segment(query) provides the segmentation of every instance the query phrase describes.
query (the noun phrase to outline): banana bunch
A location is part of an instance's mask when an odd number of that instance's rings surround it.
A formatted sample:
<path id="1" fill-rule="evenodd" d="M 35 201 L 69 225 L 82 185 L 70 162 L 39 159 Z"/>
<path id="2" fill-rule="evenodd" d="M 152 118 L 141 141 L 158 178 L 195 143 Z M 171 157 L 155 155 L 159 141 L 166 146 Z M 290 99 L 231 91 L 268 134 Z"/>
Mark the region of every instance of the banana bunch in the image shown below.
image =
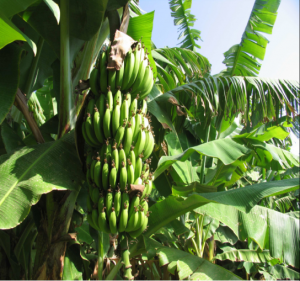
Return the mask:
<path id="1" fill-rule="evenodd" d="M 102 93 L 107 94 L 108 90 L 108 86 L 114 94 L 117 90 L 131 94 L 132 98 L 144 99 L 149 93 L 153 86 L 153 73 L 149 62 L 147 50 L 141 42 L 139 42 L 130 49 L 125 58 L 120 70 L 107 70 L 106 68 L 108 61 L 110 50 L 110 48 L 105 52 L 100 55 L 98 64 L 92 71 L 90 75 L 90 84 L 91 90 L 95 96 L 99 96 Z M 121 107 L 121 102 L 118 103 Z"/>
<path id="2" fill-rule="evenodd" d="M 123 160 L 119 166 L 120 155 L 125 154 L 122 143 L 117 149 L 115 142 L 112 147 L 108 140 L 106 144 L 100 152 L 94 149 L 90 149 L 87 153 L 86 162 L 87 171 L 86 175 L 89 188 L 89 195 L 87 199 L 88 215 L 88 220 L 91 226 L 98 230 L 108 233 L 116 234 L 118 232 L 127 232 L 131 237 L 136 238 L 146 229 L 149 215 L 148 208 L 148 197 L 152 188 L 152 173 L 148 171 L 150 170 L 151 159 L 147 159 L 141 167 L 141 172 L 136 174 L 129 156 L 126 165 Z M 135 193 L 131 196 L 130 183 L 141 184 L 145 186 L 143 193 L 139 192 Z M 142 161 L 138 160 L 137 164 Z M 141 159 L 143 155 L 138 158 Z"/>

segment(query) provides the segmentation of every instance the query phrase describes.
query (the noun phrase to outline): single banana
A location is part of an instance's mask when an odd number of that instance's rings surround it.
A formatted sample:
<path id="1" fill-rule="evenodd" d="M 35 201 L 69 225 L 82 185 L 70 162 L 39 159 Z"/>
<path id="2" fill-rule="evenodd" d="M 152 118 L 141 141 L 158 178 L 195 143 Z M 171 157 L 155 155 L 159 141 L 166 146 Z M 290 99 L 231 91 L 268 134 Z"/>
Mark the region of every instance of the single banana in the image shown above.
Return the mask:
<path id="1" fill-rule="evenodd" d="M 107 71 L 107 60 L 108 60 L 106 52 L 103 52 L 101 56 L 100 63 L 100 68 L 99 66 L 100 72 L 100 81 L 99 79 L 100 85 L 100 89 L 102 93 L 107 93 L 108 74 Z"/>
<path id="2" fill-rule="evenodd" d="M 125 189 L 127 182 L 127 171 L 124 161 L 122 161 L 121 165 L 122 163 L 122 166 L 120 172 L 120 190 L 123 192 Z"/>
<path id="3" fill-rule="evenodd" d="M 101 189 L 102 185 L 102 164 L 100 160 L 100 159 L 99 155 L 96 159 L 97 161 L 94 167 L 94 181 L 97 187 Z"/>
<path id="4" fill-rule="evenodd" d="M 92 140 L 91 141 L 87 135 L 86 130 L 86 126 L 85 122 L 86 122 L 85 120 L 82 124 L 82 131 L 83 137 L 85 141 L 89 146 L 94 147 L 98 147 L 98 144 L 95 144 Z"/>
<path id="5" fill-rule="evenodd" d="M 153 87 L 154 81 L 152 68 L 148 69 L 148 79 L 145 81 L 143 81 L 144 85 L 143 86 L 140 90 L 140 99 L 144 99 L 151 91 Z"/>
<path id="6" fill-rule="evenodd" d="M 118 146 L 120 145 L 124 137 L 125 131 L 126 122 L 124 121 L 122 125 L 120 126 L 119 127 L 116 132 L 116 135 L 114 137 L 115 141 L 116 141 Z"/>
<path id="7" fill-rule="evenodd" d="M 127 156 L 129 156 L 131 146 L 133 137 L 133 131 L 132 133 L 131 123 L 128 123 L 125 130 L 124 143 L 123 141 L 125 154 Z"/>
<path id="8" fill-rule="evenodd" d="M 121 122 L 127 121 L 126 122 L 129 120 L 129 106 L 128 99 L 125 98 L 127 97 L 125 97 L 122 103 L 121 108 L 121 113 L 120 118 Z"/>
<path id="9" fill-rule="evenodd" d="M 103 166 L 102 171 L 102 186 L 104 190 L 107 190 L 108 189 L 109 181 L 109 163 L 108 165 L 107 160 L 105 157 Z"/>
<path id="10" fill-rule="evenodd" d="M 142 100 L 142 106 L 141 111 L 143 114 L 147 114 L 147 104 L 146 100 Z"/>
<path id="11" fill-rule="evenodd" d="M 123 148 L 123 146 L 124 145 L 120 144 L 119 149 L 119 170 L 121 170 L 122 166 L 122 162 L 124 162 L 126 167 L 126 158 L 125 152 Z"/>
<path id="12" fill-rule="evenodd" d="M 117 181 L 117 171 L 115 165 L 115 163 L 112 163 L 111 167 L 112 166 L 110 173 L 109 179 L 109 183 L 113 191 L 114 190 L 116 189 Z"/>
<path id="13" fill-rule="evenodd" d="M 143 127 L 142 127 L 138 135 L 137 141 L 136 141 L 134 150 L 135 154 L 135 155 L 139 155 L 143 152 L 146 142 L 146 135 Z"/>
<path id="14" fill-rule="evenodd" d="M 110 164 L 111 164 L 111 159 L 112 149 L 111 142 L 110 144 L 109 139 L 107 139 L 101 149 L 101 159 L 107 158 L 105 159 L 107 159 L 107 163 Z"/>
<path id="15" fill-rule="evenodd" d="M 113 206 L 113 194 L 111 190 L 112 189 L 108 189 L 107 191 L 106 200 L 106 211 L 108 218 L 110 214 Z"/>
<path id="16" fill-rule="evenodd" d="M 118 90 L 114 96 L 113 99 L 113 107 L 115 108 L 117 104 L 117 100 L 119 105 L 119 107 L 122 103 L 122 94 L 120 90 Z"/>
<path id="17" fill-rule="evenodd" d="M 100 92 L 100 87 L 98 83 L 99 81 L 99 70 L 96 68 L 94 68 L 91 73 L 90 76 L 90 80 L 89 80 L 91 88 L 92 91 L 95 96 L 99 96 Z"/>
<path id="18" fill-rule="evenodd" d="M 122 203 L 122 208 L 119 221 L 118 230 L 119 233 L 124 232 L 127 226 L 128 220 L 128 205 L 126 203 Z"/>
<path id="19" fill-rule="evenodd" d="M 140 202 L 140 195 L 139 193 L 133 197 L 130 202 L 129 211 L 129 217 L 133 214 L 134 210 L 134 208 L 139 206 Z"/>
<path id="20" fill-rule="evenodd" d="M 105 198 L 101 192 L 98 202 L 98 210 L 101 211 L 105 206 Z"/>
<path id="21" fill-rule="evenodd" d="M 96 137 L 94 130 L 91 114 L 89 113 L 87 113 L 87 116 L 85 122 L 83 122 L 85 125 L 85 131 L 88 138 L 94 145 L 94 146 L 99 147 L 101 144 Z"/>
<path id="22" fill-rule="evenodd" d="M 112 161 L 114 161 L 116 169 L 117 169 L 117 173 L 119 170 L 119 153 L 118 151 L 116 141 L 115 143 L 112 147 L 112 151 L 111 156 Z"/>
<path id="23" fill-rule="evenodd" d="M 144 210 L 144 214 L 146 215 L 148 211 L 149 208 L 148 203 L 148 199 L 142 199 L 141 201 L 141 205 Z"/>
<path id="24" fill-rule="evenodd" d="M 141 113 L 141 110 L 138 110 L 137 114 L 135 116 L 135 129 L 133 135 L 133 141 L 136 142 L 138 135 L 139 131 L 141 130 L 142 120 L 143 117 Z"/>
<path id="25" fill-rule="evenodd" d="M 135 171 L 133 166 L 129 158 L 127 160 L 128 164 L 127 169 L 127 181 L 129 185 L 134 183 L 135 177 L 134 179 L 135 175 Z"/>
<path id="26" fill-rule="evenodd" d="M 116 216 L 115 209 L 113 206 L 109 216 L 109 223 L 110 229 L 112 234 L 116 234 L 117 232 L 117 221 Z"/>
<path id="27" fill-rule="evenodd" d="M 116 106 L 114 108 L 112 118 L 112 132 L 113 136 L 115 136 L 118 128 L 120 127 L 120 119 L 121 109 L 118 101 L 117 100 Z"/>
<path id="28" fill-rule="evenodd" d="M 105 114 L 103 120 L 103 129 L 105 138 L 107 138 L 107 139 L 111 137 L 110 125 L 111 121 L 111 113 L 109 107 L 108 103 L 107 105 L 106 103 L 106 109 Z"/>
<path id="29" fill-rule="evenodd" d="M 101 94 L 96 103 L 96 105 L 98 109 L 100 116 L 100 120 L 103 120 L 106 108 L 106 96 L 103 94 Z M 102 129 L 102 125 L 101 123 L 101 127 Z"/>
<path id="30" fill-rule="evenodd" d="M 131 88 L 134 83 L 138 74 L 140 62 L 141 57 L 140 52 L 141 54 L 141 43 L 138 43 L 133 52 L 134 54 L 135 59 L 134 62 L 134 66 L 132 74 L 129 82 L 128 83 L 127 87 Z"/>
<path id="31" fill-rule="evenodd" d="M 136 225 L 132 230 L 132 231 L 136 231 L 137 230 L 142 226 L 143 222 L 144 222 L 145 216 L 143 208 L 142 209 L 139 205 L 139 210 L 138 212 L 139 216 L 138 221 Z"/>
<path id="32" fill-rule="evenodd" d="M 117 189 L 114 196 L 114 205 L 116 216 L 117 220 L 118 219 L 120 214 L 122 202 L 122 199 L 120 189 Z"/>
<path id="33" fill-rule="evenodd" d="M 135 98 L 134 98 L 130 105 L 130 110 L 129 108 L 130 114 L 135 113 L 137 112 L 137 108 L 138 102 L 137 104 L 138 97 L 138 96 Z"/>
<path id="34" fill-rule="evenodd" d="M 129 158 L 132 164 L 134 169 L 135 169 L 136 165 L 136 156 L 134 152 L 134 147 L 132 144 L 130 150 Z"/>
<path id="35" fill-rule="evenodd" d="M 109 86 L 112 93 L 115 93 L 116 89 L 116 77 L 117 73 L 115 69 L 111 70 L 108 70 L 108 86 Z"/>
<path id="36" fill-rule="evenodd" d="M 94 188 L 92 191 L 91 198 L 93 203 L 97 206 L 100 195 L 98 188 Z"/>
<path id="37" fill-rule="evenodd" d="M 106 214 L 105 209 L 107 208 L 105 207 L 101 210 L 99 210 L 98 223 L 98 225 L 100 229 L 100 231 L 110 234 L 108 233 L 111 233 L 111 231 L 107 223 Z"/>
<path id="38" fill-rule="evenodd" d="M 154 139 L 153 135 L 151 131 L 147 130 L 146 133 L 146 143 L 143 154 L 144 154 L 143 160 L 147 159 L 148 158 L 149 158 L 153 151 L 154 147 Z"/>
<path id="39" fill-rule="evenodd" d="M 128 112 L 131 104 L 131 95 L 129 91 L 127 94 L 126 93 L 124 98 L 127 100 L 128 106 Z M 129 114 L 130 116 L 130 111 Z"/>
<path id="40" fill-rule="evenodd" d="M 112 113 L 113 111 L 113 96 L 110 86 L 108 88 L 107 99 L 107 103 L 109 107 L 110 112 Z"/>
<path id="41" fill-rule="evenodd" d="M 123 62 L 121 66 L 120 70 L 117 70 L 116 79 L 116 88 L 119 89 L 122 87 L 124 74 L 125 69 L 124 62 Z"/>
<path id="42" fill-rule="evenodd" d="M 93 118 L 93 125 L 95 134 L 97 139 L 101 144 L 104 143 L 104 133 L 102 131 L 102 126 L 100 114 L 97 108 L 95 107 L 94 111 L 95 110 Z"/>
<path id="43" fill-rule="evenodd" d="M 143 185 L 143 181 L 142 177 L 139 177 L 135 180 L 134 185 Z"/>
<path id="44" fill-rule="evenodd" d="M 133 134 L 135 130 L 135 126 L 136 122 L 135 117 L 135 113 L 133 112 L 130 117 L 129 120 L 130 125 L 131 123 L 132 136 L 132 140 L 133 138 Z"/>

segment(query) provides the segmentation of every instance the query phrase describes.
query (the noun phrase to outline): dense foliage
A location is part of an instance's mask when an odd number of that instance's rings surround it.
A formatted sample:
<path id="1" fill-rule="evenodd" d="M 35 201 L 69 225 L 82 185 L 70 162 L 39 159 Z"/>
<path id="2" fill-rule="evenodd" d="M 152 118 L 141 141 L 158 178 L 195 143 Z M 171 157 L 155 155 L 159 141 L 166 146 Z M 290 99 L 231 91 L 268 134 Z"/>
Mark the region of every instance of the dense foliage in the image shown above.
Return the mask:
<path id="1" fill-rule="evenodd" d="M 154 13 L 143 13 L 136 0 L 90 0 L 80 1 L 58 0 L 0 0 L 0 255 L 0 279 L 108 279 L 127 279 L 133 275 L 135 279 L 208 279 L 212 280 L 253 279 L 299 279 L 299 157 L 291 153 L 291 131 L 299 138 L 299 83 L 291 80 L 258 77 L 268 44 L 262 33 L 271 34 L 276 20 L 280 0 L 256 0 L 240 42 L 224 53 L 226 69 L 215 76 L 210 73 L 210 62 L 198 52 L 200 31 L 192 28 L 196 18 L 191 13 L 192 0 L 169 0 L 170 12 L 180 30 L 180 47 L 156 48 L 151 39 Z M 100 57 L 114 39 L 116 30 L 120 30 L 137 42 L 142 37 L 155 82 L 141 105 L 147 107 L 155 141 L 154 149 L 148 169 L 153 178 L 149 201 L 148 229 L 135 238 L 98 231 L 89 225 L 89 187 L 86 175 L 86 158 L 89 152 L 80 128 L 86 117 L 84 113 L 94 87 L 92 75 Z"/>

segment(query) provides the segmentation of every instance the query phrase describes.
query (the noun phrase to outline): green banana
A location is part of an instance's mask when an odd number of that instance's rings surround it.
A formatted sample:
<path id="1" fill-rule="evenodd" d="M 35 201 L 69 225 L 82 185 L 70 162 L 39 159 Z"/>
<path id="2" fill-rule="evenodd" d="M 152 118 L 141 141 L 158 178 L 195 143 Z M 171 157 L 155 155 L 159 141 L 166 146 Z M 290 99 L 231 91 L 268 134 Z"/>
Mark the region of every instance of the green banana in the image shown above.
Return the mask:
<path id="1" fill-rule="evenodd" d="M 132 74 L 127 86 L 128 88 L 132 87 L 132 86 L 135 82 L 136 78 L 138 74 L 140 62 L 141 56 L 140 57 L 141 49 L 141 43 L 138 43 L 133 53 L 134 53 L 134 65 Z"/>
<path id="2" fill-rule="evenodd" d="M 92 191 L 91 198 L 92 202 L 96 205 L 97 205 L 100 195 L 98 188 L 94 188 Z"/>
<path id="3" fill-rule="evenodd" d="M 140 99 L 144 99 L 150 92 L 152 89 L 154 82 L 153 72 L 151 67 L 149 65 L 148 68 L 146 70 L 145 76 L 145 80 L 143 80 L 143 82 L 142 86 L 140 90 Z"/>
<path id="4" fill-rule="evenodd" d="M 129 217 L 133 214 L 134 210 L 134 208 L 139 206 L 140 202 L 140 195 L 138 192 L 138 194 L 134 196 L 131 200 L 129 208 Z"/>
<path id="5" fill-rule="evenodd" d="M 142 83 L 145 77 L 146 67 L 147 67 L 149 62 L 147 56 L 145 55 L 143 60 L 141 62 L 139 68 L 138 74 L 136 78 L 136 80 L 132 88 L 131 93 L 133 97 L 136 97 L 138 93 L 139 95 L 139 90 L 142 85 Z"/>
<path id="6" fill-rule="evenodd" d="M 141 177 L 139 177 L 135 180 L 134 185 L 143 185 L 143 183 L 142 174 Z"/>
<path id="7" fill-rule="evenodd" d="M 105 198 L 101 192 L 98 202 L 98 209 L 99 211 L 103 209 L 105 206 Z"/>
<path id="8" fill-rule="evenodd" d="M 123 79 L 122 90 L 129 90 L 129 85 L 128 83 L 130 80 L 133 72 L 135 59 L 134 55 L 131 50 L 129 53 L 128 51 L 126 58 L 125 57 L 126 62 L 125 63 L 125 67 Z"/>
<path id="9" fill-rule="evenodd" d="M 123 192 L 125 189 L 127 182 L 127 171 L 124 161 L 122 161 L 122 166 L 120 172 L 120 190 Z"/>
<path id="10" fill-rule="evenodd" d="M 105 114 L 103 120 L 103 129 L 105 138 L 107 138 L 107 139 L 111 137 L 110 127 L 111 119 L 111 113 L 109 107 L 108 103 L 107 105 L 106 103 L 106 109 Z"/>
<path id="11" fill-rule="evenodd" d="M 117 169 L 118 172 L 119 168 L 119 153 L 117 148 L 117 144 L 116 143 L 112 146 L 112 150 L 111 157 L 112 161 L 114 161 L 116 169 Z"/>
<path id="12" fill-rule="evenodd" d="M 132 113 L 129 119 L 129 123 L 131 124 L 132 136 L 132 140 L 133 138 L 133 134 L 135 130 L 135 126 L 136 122 L 135 117 L 135 113 Z"/>
<path id="13" fill-rule="evenodd" d="M 125 152 L 123 148 L 123 146 L 124 145 L 120 144 L 119 149 L 119 169 L 123 168 L 122 167 L 121 164 L 122 166 L 122 162 L 124 162 L 126 167 L 126 157 Z"/>
<path id="14" fill-rule="evenodd" d="M 97 162 L 96 158 L 98 157 L 93 156 L 92 159 L 92 161 L 89 172 L 90 172 L 90 177 L 92 180 L 93 182 L 94 180 L 94 168 Z"/>
<path id="15" fill-rule="evenodd" d="M 141 205 L 144 210 L 144 214 L 146 215 L 148 211 L 149 208 L 148 203 L 148 199 L 145 199 L 141 200 Z"/>
<path id="16" fill-rule="evenodd" d="M 127 171 L 127 181 L 129 185 L 134 183 L 135 177 L 134 179 L 135 175 L 135 171 L 133 166 L 130 160 L 131 159 L 127 159 L 128 164 Z"/>
<path id="17" fill-rule="evenodd" d="M 137 106 L 138 102 L 137 104 L 138 97 L 134 98 L 130 105 L 130 110 L 129 108 L 130 114 L 138 112 L 137 111 Z"/>
<path id="18" fill-rule="evenodd" d="M 111 70 L 108 70 L 108 85 L 113 93 L 115 93 L 116 89 L 116 77 L 117 73 L 115 69 Z"/>
<path id="19" fill-rule="evenodd" d="M 100 160 L 100 157 L 97 157 L 96 159 L 97 161 L 94 167 L 94 181 L 98 188 L 101 188 L 102 186 L 102 174 L 101 176 L 102 170 L 102 164 Z"/>
<path id="20" fill-rule="evenodd" d="M 109 217 L 109 223 L 110 229 L 112 234 L 116 234 L 117 232 L 117 221 L 116 216 L 115 209 L 116 208 L 112 207 Z"/>
<path id="21" fill-rule="evenodd" d="M 110 234 L 108 233 L 111 233 L 110 227 L 107 224 L 106 213 L 105 211 L 106 207 L 105 207 L 100 211 L 99 209 L 98 224 L 98 225 L 100 229 L 100 231 Z"/>
<path id="22" fill-rule="evenodd" d="M 108 189 L 109 181 L 109 164 L 107 163 L 107 159 L 104 159 L 104 162 L 102 170 L 102 186 L 104 190 L 107 190 Z"/>
<path id="23" fill-rule="evenodd" d="M 130 151 L 129 158 L 132 164 L 134 169 L 135 169 L 136 165 L 136 156 L 134 152 L 134 146 L 131 145 Z"/>
<path id="24" fill-rule="evenodd" d="M 126 156 L 129 156 L 131 146 L 133 135 L 133 133 L 131 127 L 131 123 L 128 123 L 125 130 L 124 143 L 123 141 L 124 147 L 124 151 Z"/>
<path id="25" fill-rule="evenodd" d="M 89 80 L 91 88 L 92 91 L 95 96 L 98 96 L 100 93 L 100 87 L 98 83 L 99 81 L 99 70 L 96 68 L 94 68 L 91 73 L 90 76 L 90 80 Z"/>
<path id="26" fill-rule="evenodd" d="M 95 105 L 95 99 L 90 97 L 90 96 L 89 94 L 88 99 L 89 99 L 86 109 L 85 113 L 88 113 L 93 114 Z"/>
<path id="27" fill-rule="evenodd" d="M 112 113 L 113 109 L 113 96 L 110 86 L 108 88 L 107 99 L 107 103 L 109 107 L 110 112 Z"/>
<path id="28" fill-rule="evenodd" d="M 98 210 L 97 209 L 93 209 L 92 214 L 92 219 L 95 226 L 97 226 L 96 229 L 99 230 L 98 223 Z"/>
<path id="29" fill-rule="evenodd" d="M 141 153 L 137 159 L 135 169 L 135 181 L 139 176 L 140 178 L 140 176 L 142 172 L 142 167 L 143 165 L 142 160 L 142 156 L 143 156 Z"/>
<path id="30" fill-rule="evenodd" d="M 108 189 L 107 191 L 106 198 L 106 211 L 108 218 L 109 216 L 113 206 L 113 194 L 111 190 L 112 189 Z"/>
<path id="31" fill-rule="evenodd" d="M 135 155 L 139 155 L 143 152 L 146 142 L 146 136 L 143 126 L 139 132 L 136 143 L 135 142 L 135 147 L 134 149 Z"/>
<path id="32" fill-rule="evenodd" d="M 129 114 L 130 116 L 130 111 L 129 110 L 131 103 L 131 95 L 129 91 L 126 95 L 125 93 L 125 98 L 127 101 Z"/>
<path id="33" fill-rule="evenodd" d="M 140 219 L 140 215 L 138 209 L 139 208 L 135 206 L 132 214 L 130 215 L 129 213 L 129 218 L 126 229 L 125 230 L 126 232 L 130 232 L 136 229 L 136 227 L 138 224 Z"/>
<path id="34" fill-rule="evenodd" d="M 100 120 L 103 120 L 106 108 L 106 96 L 103 94 L 101 94 L 96 103 L 96 105 L 98 109 L 100 116 Z M 101 129 L 102 127 L 102 122 L 101 124 Z"/>
<path id="35" fill-rule="evenodd" d="M 103 52 L 101 56 L 100 63 L 100 68 L 99 66 L 100 72 L 100 81 L 99 79 L 100 84 L 100 88 L 101 92 L 106 93 L 107 93 L 107 89 L 108 77 L 106 66 L 107 68 L 107 57 L 106 52 Z"/>
<path id="36" fill-rule="evenodd" d="M 116 79 L 116 88 L 120 89 L 122 87 L 124 74 L 125 69 L 124 62 L 123 62 L 120 68 L 120 70 L 117 70 Z"/>
<path id="37" fill-rule="evenodd" d="M 114 96 L 113 99 L 113 107 L 115 108 L 117 104 L 117 100 L 120 107 L 122 103 L 122 94 L 120 90 L 118 90 Z"/>
<path id="38" fill-rule="evenodd" d="M 145 218 L 145 216 L 143 208 L 142 208 L 139 206 L 140 207 L 138 212 L 139 216 L 138 221 L 136 225 L 131 231 L 131 232 L 134 231 L 138 230 L 142 225 Z"/>
<path id="39" fill-rule="evenodd" d="M 91 115 L 90 113 L 87 113 L 87 115 L 86 119 L 83 123 L 85 127 L 85 131 L 88 138 L 91 143 L 95 145 L 92 145 L 98 147 L 102 144 L 97 140 L 95 133 L 94 132 L 93 124 L 92 120 Z"/>
<path id="40" fill-rule="evenodd" d="M 115 141 L 116 141 L 118 146 L 120 145 L 124 137 L 125 131 L 126 122 L 122 122 L 124 123 L 118 128 L 114 137 Z"/>
<path id="41" fill-rule="evenodd" d="M 125 203 L 129 209 L 130 202 L 129 204 L 130 200 L 127 189 L 126 187 L 124 192 L 122 192 L 122 205 L 123 207 Z"/>
<path id="42" fill-rule="evenodd" d="M 87 218 L 87 219 L 89 223 L 94 229 L 98 230 L 98 229 L 97 225 L 94 224 L 92 216 L 92 213 L 88 213 Z"/>
<path id="43" fill-rule="evenodd" d="M 141 111 L 143 114 L 147 114 L 147 104 L 146 100 L 142 100 L 142 106 Z"/>
<path id="44" fill-rule="evenodd" d="M 112 118 L 112 132 L 113 136 L 115 136 L 118 128 L 120 127 L 120 119 L 121 109 L 118 101 L 117 100 L 116 106 L 114 108 Z"/>
<path id="45" fill-rule="evenodd" d="M 112 151 L 112 147 L 109 141 L 109 139 L 107 139 L 101 149 L 101 159 L 102 159 L 106 158 L 109 165 L 110 163 L 111 165 L 111 157 Z"/>
<path id="46" fill-rule="evenodd" d="M 152 153 L 154 148 L 154 138 L 152 132 L 150 130 L 146 130 L 146 143 L 145 148 L 143 153 L 144 155 L 143 160 L 147 159 Z"/>
<path id="47" fill-rule="evenodd" d="M 128 220 L 128 205 L 126 203 L 122 203 L 122 208 L 119 221 L 118 232 L 124 232 L 127 226 Z"/>
<path id="48" fill-rule="evenodd" d="M 142 121 L 142 117 L 143 117 L 141 113 L 141 110 L 138 110 L 137 114 L 135 116 L 135 129 L 133 135 L 133 141 L 136 142 L 138 135 L 138 134 L 141 129 Z"/>
<path id="49" fill-rule="evenodd" d="M 126 122 L 129 120 L 129 106 L 128 99 L 125 98 L 127 97 L 125 97 L 122 103 L 121 107 L 121 111 L 120 118 L 121 122 L 127 121 Z"/>
<path id="50" fill-rule="evenodd" d="M 117 189 L 116 193 L 115 191 L 114 200 L 114 205 L 116 216 L 116 218 L 119 218 L 120 213 L 121 209 L 122 199 L 120 189 Z"/>
<path id="51" fill-rule="evenodd" d="M 109 179 L 109 183 L 112 189 L 114 190 L 116 189 L 117 181 L 117 171 L 115 165 L 115 163 L 112 163 L 112 167 L 110 173 Z"/>
<path id="52" fill-rule="evenodd" d="M 104 135 L 102 131 L 102 126 L 100 114 L 97 108 L 95 106 L 95 110 L 93 118 L 94 131 L 97 139 L 101 144 L 104 143 Z"/>
<path id="53" fill-rule="evenodd" d="M 147 227 L 148 221 L 149 213 L 147 213 L 142 220 L 142 224 L 140 228 L 134 231 L 130 232 L 129 233 L 130 236 L 135 239 L 136 238 L 140 236 L 144 231 Z"/>

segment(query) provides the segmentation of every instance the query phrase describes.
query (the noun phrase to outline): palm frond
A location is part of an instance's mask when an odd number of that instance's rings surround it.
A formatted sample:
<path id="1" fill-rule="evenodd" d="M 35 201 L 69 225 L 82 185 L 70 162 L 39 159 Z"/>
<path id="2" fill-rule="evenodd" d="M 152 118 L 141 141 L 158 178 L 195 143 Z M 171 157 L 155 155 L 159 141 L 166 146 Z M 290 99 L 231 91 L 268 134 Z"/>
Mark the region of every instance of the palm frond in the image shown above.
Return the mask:
<path id="1" fill-rule="evenodd" d="M 192 3 L 192 0 L 169 0 L 170 9 L 172 10 L 171 15 L 174 19 L 174 24 L 179 26 L 179 31 L 180 33 L 178 39 L 184 38 L 179 44 L 181 44 L 181 48 L 187 48 L 185 49 L 195 50 L 195 47 L 202 48 L 195 42 L 202 38 L 200 36 L 200 31 L 192 28 L 196 19 L 194 15 L 190 11 Z"/>
<path id="2" fill-rule="evenodd" d="M 281 0 L 256 0 L 252 9 L 250 17 L 240 43 L 233 46 L 226 52 L 224 53 L 225 59 L 223 62 L 228 67 L 218 75 L 222 76 L 233 76 L 237 75 L 242 76 L 258 76 L 262 64 L 258 60 L 262 61 L 264 58 L 268 41 L 261 33 L 272 34 L 272 30 L 277 17 L 277 11 L 280 4 Z"/>

